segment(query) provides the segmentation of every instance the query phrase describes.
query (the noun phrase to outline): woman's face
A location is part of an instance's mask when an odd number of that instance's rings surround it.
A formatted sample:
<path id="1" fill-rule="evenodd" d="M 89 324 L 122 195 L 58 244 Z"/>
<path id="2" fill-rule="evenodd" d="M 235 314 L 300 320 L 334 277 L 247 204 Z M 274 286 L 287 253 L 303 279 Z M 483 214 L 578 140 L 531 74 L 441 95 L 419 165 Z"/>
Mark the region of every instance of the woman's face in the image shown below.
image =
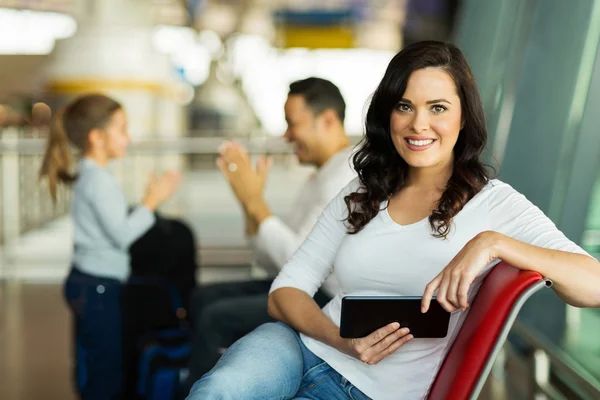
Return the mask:
<path id="1" fill-rule="evenodd" d="M 453 159 L 453 149 L 458 138 L 462 123 L 461 103 L 453 79 L 441 68 L 426 68 L 415 71 L 410 75 L 405 92 L 391 114 L 390 119 L 390 132 L 392 141 L 398 153 L 408 165 L 414 168 L 451 167 Z"/>

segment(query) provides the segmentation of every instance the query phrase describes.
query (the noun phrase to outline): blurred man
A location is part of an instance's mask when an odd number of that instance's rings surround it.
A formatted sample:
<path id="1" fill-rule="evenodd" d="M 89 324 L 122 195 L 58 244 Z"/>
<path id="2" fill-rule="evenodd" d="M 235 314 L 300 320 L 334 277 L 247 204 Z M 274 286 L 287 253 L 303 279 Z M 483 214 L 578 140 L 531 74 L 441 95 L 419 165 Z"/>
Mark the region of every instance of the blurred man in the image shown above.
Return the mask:
<path id="1" fill-rule="evenodd" d="M 338 88 L 329 81 L 317 78 L 308 78 L 291 84 L 285 107 L 285 115 L 288 126 L 284 138 L 295 146 L 295 153 L 301 163 L 316 166 L 316 170 L 305 184 L 286 218 L 281 219 L 273 215 L 263 196 L 263 191 L 271 162 L 263 157 L 259 159 L 255 169 L 250 163 L 250 156 L 239 143 L 225 142 L 220 149 L 221 156 L 216 162 L 245 212 L 247 234 L 258 263 L 275 276 L 310 232 L 324 208 L 356 175 L 351 166 L 349 142 L 344 129 L 345 103 Z M 222 350 L 263 323 L 273 321 L 267 312 L 268 293 L 272 279 L 209 285 L 201 287 L 196 291 L 192 304 L 194 326 L 190 378 L 191 385 L 213 367 L 220 356 Z M 322 308 L 337 292 L 339 288 L 332 275 L 314 297 Z"/>

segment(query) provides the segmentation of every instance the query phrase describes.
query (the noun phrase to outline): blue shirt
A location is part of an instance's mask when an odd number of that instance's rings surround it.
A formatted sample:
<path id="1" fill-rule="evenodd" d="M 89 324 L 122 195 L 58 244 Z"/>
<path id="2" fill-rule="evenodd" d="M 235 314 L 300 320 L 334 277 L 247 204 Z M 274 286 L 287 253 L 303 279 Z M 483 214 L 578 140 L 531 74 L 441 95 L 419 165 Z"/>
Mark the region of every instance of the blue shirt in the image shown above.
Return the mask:
<path id="1" fill-rule="evenodd" d="M 83 272 L 91 275 L 116 279 L 120 281 L 126 281 L 130 271 L 130 265 L 129 246 L 146 232 L 155 223 L 155 216 L 148 208 L 141 206 L 137 207 L 132 213 L 128 215 L 128 205 L 124 195 L 115 177 L 108 171 L 90 159 L 84 157 L 79 163 L 78 178 L 73 187 L 72 214 L 74 225 L 74 246 L 73 263 Z"/>

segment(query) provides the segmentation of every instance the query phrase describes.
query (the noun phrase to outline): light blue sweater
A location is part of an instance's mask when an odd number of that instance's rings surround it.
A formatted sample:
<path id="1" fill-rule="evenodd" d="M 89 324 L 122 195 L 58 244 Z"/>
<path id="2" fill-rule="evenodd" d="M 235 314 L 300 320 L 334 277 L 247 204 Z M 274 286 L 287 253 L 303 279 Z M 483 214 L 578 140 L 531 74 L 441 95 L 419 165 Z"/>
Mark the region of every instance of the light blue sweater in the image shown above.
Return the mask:
<path id="1" fill-rule="evenodd" d="M 79 176 L 73 188 L 72 213 L 74 224 L 74 246 L 73 263 L 81 271 L 91 275 L 125 281 L 129 275 L 130 267 L 129 246 L 146 232 L 155 223 L 155 216 L 148 208 L 141 206 L 137 207 L 132 213 L 128 215 L 128 205 L 124 195 L 117 181 L 111 173 L 90 159 L 84 158 L 79 163 L 78 172 Z"/>

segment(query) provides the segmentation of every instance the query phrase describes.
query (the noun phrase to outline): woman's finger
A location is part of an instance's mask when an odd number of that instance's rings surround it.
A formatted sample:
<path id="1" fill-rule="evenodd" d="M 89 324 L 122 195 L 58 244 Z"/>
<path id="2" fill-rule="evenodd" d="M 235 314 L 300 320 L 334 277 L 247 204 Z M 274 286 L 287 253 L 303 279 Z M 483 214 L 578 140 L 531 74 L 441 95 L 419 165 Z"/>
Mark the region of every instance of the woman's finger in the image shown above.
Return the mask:
<path id="1" fill-rule="evenodd" d="M 372 360 L 370 360 L 369 364 L 376 364 L 378 363 L 393 353 L 406 343 L 413 339 L 413 334 L 407 334 L 399 337 L 382 351 L 375 355 Z"/>
<path id="2" fill-rule="evenodd" d="M 456 308 L 460 308 L 458 297 L 458 290 L 460 279 L 460 273 L 455 272 L 453 271 L 449 277 L 449 282 L 446 297 L 449 303 Z"/>
<path id="3" fill-rule="evenodd" d="M 411 331 L 405 327 L 397 330 L 393 332 L 367 350 L 366 354 L 370 362 L 375 358 L 381 353 L 384 352 L 399 339 L 408 335 Z"/>
<path id="4" fill-rule="evenodd" d="M 396 331 L 400 328 L 400 324 L 397 322 L 393 322 L 377 330 L 371 334 L 364 338 L 368 347 L 372 347 L 373 346 L 381 341 L 390 334 Z"/>
<path id="5" fill-rule="evenodd" d="M 437 275 L 426 287 L 423 296 L 421 304 L 421 312 L 426 313 L 429 309 L 431 300 L 435 292 L 439 288 L 439 284 L 441 280 L 441 274 Z"/>
<path id="6" fill-rule="evenodd" d="M 460 282 L 457 290 L 458 294 L 459 307 L 465 310 L 469 307 L 468 298 L 469 289 L 470 289 L 472 283 L 472 279 L 465 277 Z"/>
<path id="7" fill-rule="evenodd" d="M 456 308 L 449 302 L 447 297 L 448 291 L 449 281 L 449 277 L 447 273 L 442 274 L 442 279 L 440 283 L 437 298 L 438 303 L 447 311 L 450 312 L 454 311 Z"/>

